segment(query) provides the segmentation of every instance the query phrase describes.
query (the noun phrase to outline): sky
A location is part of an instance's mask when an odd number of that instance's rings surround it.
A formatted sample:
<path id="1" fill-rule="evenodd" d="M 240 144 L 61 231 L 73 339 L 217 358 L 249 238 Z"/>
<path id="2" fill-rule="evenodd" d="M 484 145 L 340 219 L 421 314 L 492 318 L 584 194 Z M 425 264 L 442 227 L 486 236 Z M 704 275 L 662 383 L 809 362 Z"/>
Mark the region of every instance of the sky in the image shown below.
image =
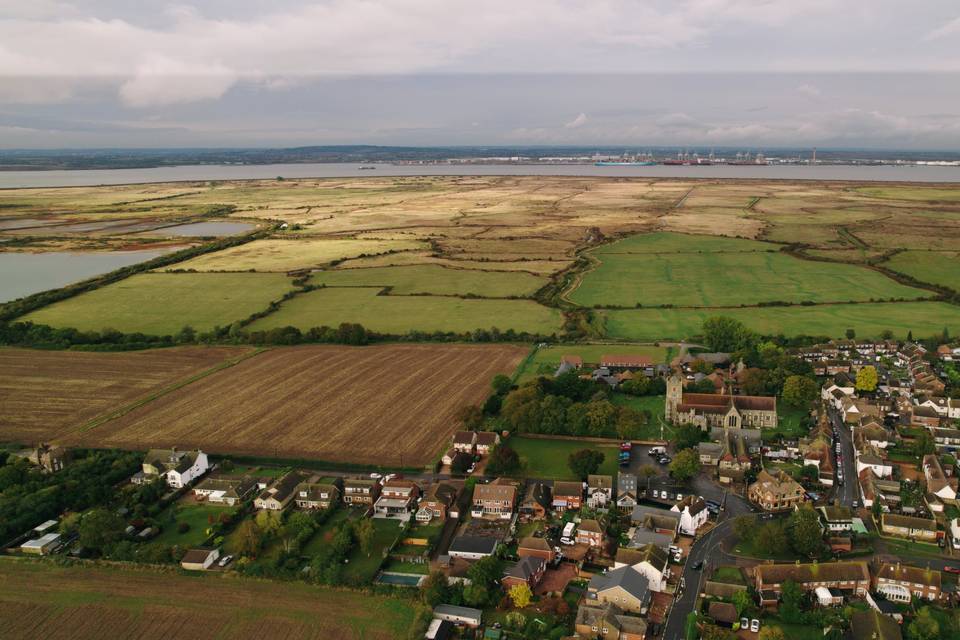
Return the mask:
<path id="1" fill-rule="evenodd" d="M 955 0 L 697 0 L 352 0 L 302 1 L 206 0 L 180 3 L 119 0 L 0 0 L 0 148 L 290 146 L 337 144 L 430 145 L 675 145 L 767 147 L 802 146 L 957 150 L 960 146 L 960 4 Z"/>

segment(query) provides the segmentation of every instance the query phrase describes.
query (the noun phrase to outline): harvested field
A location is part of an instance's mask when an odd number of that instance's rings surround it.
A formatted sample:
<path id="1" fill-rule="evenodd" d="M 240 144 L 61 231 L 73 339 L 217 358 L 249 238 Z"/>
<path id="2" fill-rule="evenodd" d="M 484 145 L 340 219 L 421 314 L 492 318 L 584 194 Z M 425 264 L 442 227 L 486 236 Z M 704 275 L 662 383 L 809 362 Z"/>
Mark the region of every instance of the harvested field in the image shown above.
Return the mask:
<path id="1" fill-rule="evenodd" d="M 42 440 L 57 441 L 74 429 L 108 411 L 118 408 L 242 354 L 249 353 L 250 349 L 239 347 L 178 347 L 167 349 L 119 353 L 104 353 L 69 351 L 46 351 L 6 348 L 0 349 L 0 419 L 0 441 L 34 444 Z"/>
<path id="2" fill-rule="evenodd" d="M 512 296 L 529 296 L 545 285 L 548 279 L 521 272 L 487 272 L 476 270 L 447 268 L 436 265 L 412 265 L 401 267 L 390 267 L 324 271 L 315 274 L 309 281 L 313 284 L 324 284 L 328 286 L 390 286 L 392 295 L 406 295 L 424 293 L 439 295 L 465 295 L 470 294 L 482 297 L 502 298 Z"/>
<path id="3" fill-rule="evenodd" d="M 148 569 L 130 569 L 87 565 L 63 567 L 41 562 L 4 560 L 0 564 L 0 626 L 4 639 L 99 640 L 107 637 L 113 640 L 199 640 L 208 638 L 301 640 L 388 640 L 405 636 L 413 622 L 413 610 L 407 600 L 336 590 L 293 582 L 280 583 L 214 575 L 188 576 Z"/>
<path id="4" fill-rule="evenodd" d="M 72 440 L 79 444 L 138 449 L 160 447 L 201 448 L 215 453 L 306 458 L 383 465 L 413 465 L 423 465 L 433 460 L 456 427 L 455 413 L 465 405 L 482 402 L 488 392 L 491 378 L 498 373 L 511 373 L 528 352 L 524 347 L 506 346 L 452 345 L 398 345 L 359 347 L 317 346 L 269 350 L 168 394 L 121 417 L 75 436 Z"/>

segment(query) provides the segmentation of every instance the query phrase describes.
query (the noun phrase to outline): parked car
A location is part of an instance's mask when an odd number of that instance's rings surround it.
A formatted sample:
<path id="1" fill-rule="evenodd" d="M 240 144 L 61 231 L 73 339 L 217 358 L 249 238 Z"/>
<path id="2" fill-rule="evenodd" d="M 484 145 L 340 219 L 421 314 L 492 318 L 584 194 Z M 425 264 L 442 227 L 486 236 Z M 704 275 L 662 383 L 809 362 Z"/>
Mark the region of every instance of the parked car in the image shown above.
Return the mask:
<path id="1" fill-rule="evenodd" d="M 676 496 L 676 500 L 678 501 L 682 501 L 684 497 L 683 494 L 679 493 Z"/>
<path id="2" fill-rule="evenodd" d="M 747 617 L 742 617 L 740 620 L 740 627 L 743 629 L 747 629 L 749 626 L 749 618 Z"/>
<path id="3" fill-rule="evenodd" d="M 376 479 L 378 480 L 382 478 L 382 474 L 381 474 L 374 472 L 372 473 L 368 476 L 372 479 Z"/>
<path id="4" fill-rule="evenodd" d="M 658 446 L 648 449 L 648 455 L 653 456 L 661 455 L 666 454 L 666 448 L 662 446 Z"/>
<path id="5" fill-rule="evenodd" d="M 760 623 L 759 619 L 752 619 L 750 623 L 750 628 L 751 632 L 758 632 L 760 629 Z"/>
<path id="6" fill-rule="evenodd" d="M 620 450 L 623 451 L 630 451 L 632 448 L 632 442 L 627 441 L 620 443 Z"/>
<path id="7" fill-rule="evenodd" d="M 960 567 L 956 566 L 948 565 L 944 567 L 944 571 L 955 574 L 960 574 Z"/>
<path id="8" fill-rule="evenodd" d="M 575 544 L 574 540 L 570 538 L 565 537 L 561 537 L 560 540 L 561 544 L 569 546 L 571 546 Z"/>
<path id="9" fill-rule="evenodd" d="M 225 567 L 233 560 L 233 556 L 231 555 L 226 555 L 221 558 L 217 564 L 221 567 Z"/>

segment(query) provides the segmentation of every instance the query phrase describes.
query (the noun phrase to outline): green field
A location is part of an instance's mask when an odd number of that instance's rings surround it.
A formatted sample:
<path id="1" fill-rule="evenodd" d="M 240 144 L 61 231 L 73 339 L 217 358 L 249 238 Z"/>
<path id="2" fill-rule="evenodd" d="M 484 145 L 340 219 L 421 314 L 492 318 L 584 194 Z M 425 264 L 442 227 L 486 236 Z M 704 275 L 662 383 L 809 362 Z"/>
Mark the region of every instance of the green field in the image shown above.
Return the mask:
<path id="1" fill-rule="evenodd" d="M 776 244 L 743 239 L 718 236 L 691 235 L 668 232 L 658 232 L 649 234 L 633 235 L 598 248 L 591 253 L 602 255 L 623 253 L 634 254 L 647 254 L 664 253 L 669 254 L 707 252 L 751 252 L 778 251 L 780 247 Z"/>
<path id="2" fill-rule="evenodd" d="M 653 440 L 670 439 L 673 434 L 673 427 L 663 421 L 665 414 L 665 396 L 642 396 L 638 397 L 620 393 L 614 393 L 611 397 L 611 401 L 618 406 L 627 406 L 639 411 L 649 411 L 651 415 L 651 421 L 641 429 L 640 433 L 636 434 L 636 439 L 647 440 Z"/>
<path id="3" fill-rule="evenodd" d="M 283 303 L 277 311 L 249 325 L 251 331 L 271 329 L 290 325 L 304 330 L 323 325 L 334 327 L 346 322 L 358 323 L 371 330 L 391 334 L 405 334 L 412 331 L 435 332 L 465 332 L 496 327 L 502 330 L 510 329 L 548 335 L 560 330 L 561 312 L 528 300 L 493 300 L 430 296 L 380 296 L 373 288 L 326 288 L 299 295 Z"/>
<path id="4" fill-rule="evenodd" d="M 335 270 L 316 273 L 311 279 L 311 283 L 345 287 L 378 286 L 392 286 L 392 295 L 406 295 L 424 293 L 439 295 L 464 295 L 471 294 L 482 297 L 529 296 L 547 283 L 547 279 L 523 272 L 485 271 L 447 268 L 437 265 L 412 265 L 406 266 Z"/>
<path id="5" fill-rule="evenodd" d="M 568 355 L 574 355 L 579 356 L 583 359 L 585 367 L 598 364 L 603 355 L 645 355 L 650 357 L 654 363 L 664 363 L 667 359 L 667 348 L 650 345 L 604 344 L 567 344 L 546 346 L 538 349 L 533 357 L 521 364 L 521 368 L 517 375 L 517 382 L 521 383 L 539 375 L 552 376 L 559 365 L 562 357 Z"/>
<path id="6" fill-rule="evenodd" d="M 640 341 L 647 341 L 665 338 L 684 338 L 700 334 L 704 318 L 719 315 L 733 317 L 755 331 L 767 335 L 822 335 L 841 339 L 848 328 L 853 328 L 858 338 L 877 337 L 886 329 L 893 331 L 896 337 L 903 339 L 909 330 L 918 338 L 939 334 L 946 325 L 952 333 L 960 332 L 960 307 L 940 302 L 906 302 L 902 303 L 875 303 L 731 309 L 714 310 L 706 309 L 658 309 L 614 310 L 604 312 L 606 320 L 605 329 L 608 337 Z"/>
<path id="7" fill-rule="evenodd" d="M 136 275 L 115 283 L 59 302 L 26 315 L 20 319 L 58 327 L 70 327 L 85 331 L 101 331 L 108 328 L 127 333 L 143 333 L 153 335 L 176 334 L 187 324 L 198 331 L 208 331 L 216 325 L 228 326 L 268 307 L 270 302 L 279 299 L 292 288 L 290 278 L 280 274 L 232 273 L 147 273 Z"/>
<path id="8" fill-rule="evenodd" d="M 917 299 L 932 296 L 931 292 L 900 284 L 878 272 L 860 266 L 803 260 L 781 252 L 682 253 L 649 255 L 621 253 L 601 254 L 599 266 L 583 275 L 580 285 L 568 295 L 570 301 L 584 306 L 605 305 L 632 307 L 638 305 L 646 307 L 669 305 L 681 307 L 705 307 L 751 305 L 774 301 L 795 302 L 836 302 L 882 300 L 893 298 Z M 692 250 L 700 241 L 691 236 L 689 242 Z"/>
<path id="9" fill-rule="evenodd" d="M 517 452 L 525 464 L 524 472 L 529 477 L 559 480 L 577 480 L 568 466 L 568 458 L 571 453 L 586 448 L 596 448 L 605 454 L 605 459 L 597 473 L 616 476 L 618 469 L 618 447 L 611 445 L 600 445 L 582 441 L 527 438 L 516 436 L 508 439 L 507 444 Z"/>
<path id="10" fill-rule="evenodd" d="M 918 280 L 944 286 L 956 291 L 960 291 L 960 252 L 906 251 L 895 255 L 882 265 L 893 270 L 910 276 Z"/>

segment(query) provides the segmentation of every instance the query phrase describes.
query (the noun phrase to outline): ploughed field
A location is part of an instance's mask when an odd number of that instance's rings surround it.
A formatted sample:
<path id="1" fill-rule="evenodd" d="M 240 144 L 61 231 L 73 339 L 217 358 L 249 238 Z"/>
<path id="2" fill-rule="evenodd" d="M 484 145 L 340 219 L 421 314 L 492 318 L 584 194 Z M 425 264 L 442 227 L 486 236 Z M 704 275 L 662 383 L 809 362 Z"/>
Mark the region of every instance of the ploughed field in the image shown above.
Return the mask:
<path id="1" fill-rule="evenodd" d="M 213 453 L 296 458 L 390 466 L 417 466 L 433 461 L 456 427 L 455 413 L 465 405 L 481 403 L 489 393 L 489 382 L 496 373 L 510 374 L 529 351 L 521 347 L 502 345 L 401 345 L 359 347 L 309 346 L 267 350 L 175 390 L 98 426 L 60 438 L 66 444 L 134 449 L 158 447 L 200 448 Z"/>
<path id="2" fill-rule="evenodd" d="M 103 414 L 160 391 L 183 380 L 250 352 L 246 347 L 177 347 L 162 350 L 110 353 L 67 351 L 52 351 L 0 348 L 0 442 L 6 441 L 32 445 L 43 440 L 58 440 L 85 423 Z"/>
<path id="3" fill-rule="evenodd" d="M 51 640 L 129 640 L 149 638 L 172 640 L 196 640 L 206 638 L 304 640 L 389 640 L 407 635 L 413 623 L 413 611 L 408 601 L 364 593 L 330 589 L 290 581 L 279 588 L 272 582 L 209 575 L 193 576 L 151 570 L 87 566 L 62 567 L 44 563 L 5 560 L 0 565 L 0 636 L 8 640 L 47 638 Z"/>

